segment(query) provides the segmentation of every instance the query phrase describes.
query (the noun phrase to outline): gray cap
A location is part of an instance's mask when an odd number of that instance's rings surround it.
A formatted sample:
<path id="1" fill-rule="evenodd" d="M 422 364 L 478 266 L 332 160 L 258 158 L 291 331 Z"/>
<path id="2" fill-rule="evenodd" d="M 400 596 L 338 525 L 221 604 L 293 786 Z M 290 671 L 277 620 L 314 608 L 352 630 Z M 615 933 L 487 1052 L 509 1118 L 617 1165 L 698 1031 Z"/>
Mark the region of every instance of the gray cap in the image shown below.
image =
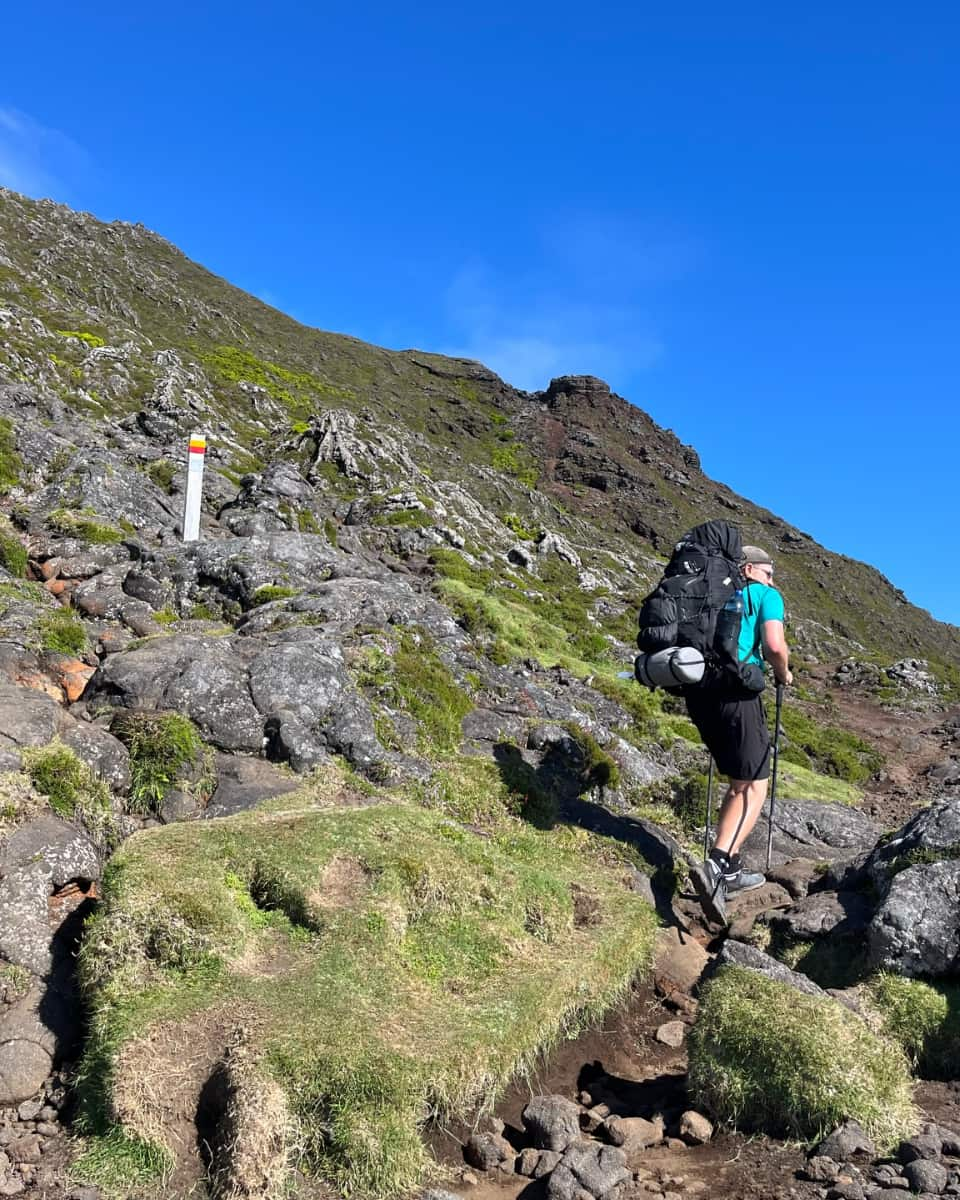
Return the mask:
<path id="1" fill-rule="evenodd" d="M 768 552 L 756 546 L 746 545 L 742 549 L 742 561 L 746 564 L 756 564 L 773 565 L 773 560 Z"/>

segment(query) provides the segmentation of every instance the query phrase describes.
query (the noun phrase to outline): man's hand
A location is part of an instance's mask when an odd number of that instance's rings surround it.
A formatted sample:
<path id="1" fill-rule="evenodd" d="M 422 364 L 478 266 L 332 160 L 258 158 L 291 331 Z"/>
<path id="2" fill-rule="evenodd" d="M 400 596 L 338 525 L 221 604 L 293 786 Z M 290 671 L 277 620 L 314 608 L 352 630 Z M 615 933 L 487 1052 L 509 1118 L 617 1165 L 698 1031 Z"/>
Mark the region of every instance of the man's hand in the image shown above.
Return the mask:
<path id="1" fill-rule="evenodd" d="M 779 686 L 788 686 L 792 684 L 793 680 L 793 674 L 788 667 L 783 678 L 776 677 L 776 681 Z"/>

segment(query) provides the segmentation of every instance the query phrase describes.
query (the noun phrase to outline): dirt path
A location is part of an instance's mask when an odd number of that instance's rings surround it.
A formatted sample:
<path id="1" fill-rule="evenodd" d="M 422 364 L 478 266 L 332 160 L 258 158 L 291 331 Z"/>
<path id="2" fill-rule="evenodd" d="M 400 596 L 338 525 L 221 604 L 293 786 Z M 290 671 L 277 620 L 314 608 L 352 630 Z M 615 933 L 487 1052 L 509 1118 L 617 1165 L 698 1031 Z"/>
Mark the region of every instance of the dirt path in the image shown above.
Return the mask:
<path id="1" fill-rule="evenodd" d="M 615 1114 L 651 1118 L 659 1112 L 665 1119 L 667 1138 L 663 1144 L 631 1155 L 627 1160 L 634 1179 L 624 1187 L 623 1200 L 713 1200 L 821 1200 L 824 1186 L 800 1178 L 806 1160 L 805 1147 L 797 1143 L 720 1131 L 705 1145 L 687 1145 L 676 1136 L 680 1115 L 692 1105 L 686 1088 L 687 1054 L 685 1043 L 673 1048 L 657 1037 L 664 1024 L 682 1021 L 686 1030 L 694 1022 L 697 1005 L 691 992 L 719 941 L 695 920 L 695 906 L 683 903 L 677 926 L 663 928 L 651 980 L 636 985 L 625 1003 L 608 1017 L 601 1027 L 558 1047 L 530 1080 L 514 1086 L 497 1107 L 495 1119 L 503 1122 L 505 1136 L 519 1148 L 524 1145 L 522 1110 L 533 1095 L 552 1094 L 583 1103 L 601 1101 Z M 434 1154 L 450 1174 L 447 1186 L 466 1200 L 543 1200 L 547 1184 L 510 1173 L 475 1171 L 464 1164 L 462 1146 L 472 1129 L 466 1125 L 433 1131 L 429 1139 Z M 960 1085 L 920 1081 L 915 1098 L 924 1118 L 960 1130 Z"/>
<path id="2" fill-rule="evenodd" d="M 686 1091 L 687 1055 L 685 1044 L 675 1048 L 660 1042 L 656 1032 L 666 1024 L 680 1021 L 689 1029 L 697 1008 L 689 992 L 710 956 L 705 946 L 712 935 L 695 925 L 683 930 L 676 927 L 663 929 L 652 980 L 636 985 L 625 1004 L 610 1014 L 603 1026 L 557 1048 L 531 1080 L 514 1086 L 497 1107 L 496 1114 L 511 1141 L 523 1144 L 521 1113 L 533 1094 L 558 1094 L 572 1100 L 602 1102 L 617 1115 L 653 1117 L 657 1112 L 664 1115 L 668 1135 L 675 1134 L 681 1114 L 692 1106 Z M 655 1200 L 660 1196 L 781 1200 L 805 1200 L 819 1195 L 816 1185 L 795 1179 L 805 1157 L 800 1145 L 722 1132 L 705 1145 L 689 1146 L 672 1135 L 661 1145 L 630 1156 L 627 1163 L 635 1177 L 624 1193 L 624 1199 Z M 454 1175 L 448 1186 L 468 1200 L 536 1200 L 545 1193 L 545 1183 L 510 1174 L 474 1171 L 463 1164 L 462 1144 L 471 1131 L 466 1125 L 434 1132 L 429 1141 L 436 1156 Z"/>
<path id="3" fill-rule="evenodd" d="M 880 706 L 874 696 L 863 693 L 855 687 L 836 685 L 826 667 L 811 672 L 817 688 L 836 709 L 829 722 L 862 738 L 877 748 L 883 756 L 886 764 L 880 778 L 871 781 L 867 787 L 863 806 L 865 811 L 886 829 L 898 828 L 941 789 L 925 776 L 928 769 L 948 756 L 948 743 L 944 736 L 933 731 L 960 712 L 958 708 L 943 710 L 937 707 L 918 710 Z"/>

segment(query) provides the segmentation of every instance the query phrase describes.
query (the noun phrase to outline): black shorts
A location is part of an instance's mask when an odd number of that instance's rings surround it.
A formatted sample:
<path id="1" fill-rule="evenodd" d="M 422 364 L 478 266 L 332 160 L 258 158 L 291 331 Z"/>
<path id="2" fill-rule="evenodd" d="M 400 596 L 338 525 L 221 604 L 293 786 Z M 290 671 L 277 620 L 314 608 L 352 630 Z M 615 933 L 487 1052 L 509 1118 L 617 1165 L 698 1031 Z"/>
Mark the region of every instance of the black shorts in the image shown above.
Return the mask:
<path id="1" fill-rule="evenodd" d="M 709 692 L 690 688 L 685 695 L 688 713 L 712 756 L 720 773 L 737 780 L 762 780 L 769 778 L 771 742 L 761 695 L 739 700 L 719 700 Z"/>

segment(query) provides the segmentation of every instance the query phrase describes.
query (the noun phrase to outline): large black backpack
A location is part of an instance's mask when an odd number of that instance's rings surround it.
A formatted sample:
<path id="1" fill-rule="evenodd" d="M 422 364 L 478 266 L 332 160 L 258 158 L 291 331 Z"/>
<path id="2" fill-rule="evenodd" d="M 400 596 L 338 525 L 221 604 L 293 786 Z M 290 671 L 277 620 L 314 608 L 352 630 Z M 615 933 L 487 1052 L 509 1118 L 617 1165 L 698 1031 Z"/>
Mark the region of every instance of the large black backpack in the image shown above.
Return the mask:
<path id="1" fill-rule="evenodd" d="M 725 521 L 715 520 L 697 526 L 684 535 L 677 544 L 660 582 L 642 604 L 639 616 L 638 648 L 651 654 L 674 646 L 692 646 L 703 654 L 706 666 L 701 686 L 723 690 L 731 695 L 753 693 L 762 689 L 762 671 L 738 662 L 739 617 L 731 624 L 727 613 L 722 637 L 717 637 L 717 620 L 728 600 L 746 584 L 741 572 L 742 544 L 739 529 Z"/>

